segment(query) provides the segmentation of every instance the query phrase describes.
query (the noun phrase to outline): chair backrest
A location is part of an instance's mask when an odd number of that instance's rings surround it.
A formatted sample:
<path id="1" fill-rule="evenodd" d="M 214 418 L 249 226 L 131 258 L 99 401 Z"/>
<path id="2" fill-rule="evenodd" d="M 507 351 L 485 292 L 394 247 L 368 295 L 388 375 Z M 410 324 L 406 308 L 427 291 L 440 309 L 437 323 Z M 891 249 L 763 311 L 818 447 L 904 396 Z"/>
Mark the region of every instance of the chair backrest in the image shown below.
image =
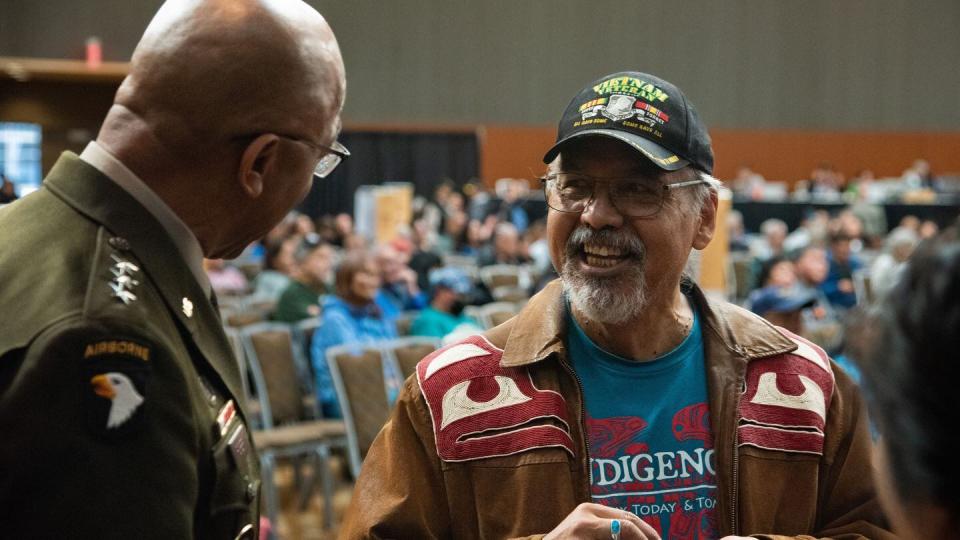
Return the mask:
<path id="1" fill-rule="evenodd" d="M 241 332 L 244 348 L 259 399 L 265 428 L 271 428 L 276 423 L 288 423 L 304 419 L 302 380 L 304 376 L 299 370 L 290 326 L 280 323 L 261 323 L 242 327 Z"/>
<path id="2" fill-rule="evenodd" d="M 441 340 L 434 338 L 422 336 L 411 336 L 382 342 L 381 346 L 385 351 L 396 363 L 404 380 L 416 371 L 416 366 L 423 358 L 439 348 Z"/>
<path id="3" fill-rule="evenodd" d="M 383 373 L 384 354 L 375 344 L 363 349 L 360 357 L 352 353 L 357 348 L 353 345 L 344 345 L 327 348 L 326 357 L 341 408 L 347 432 L 349 454 L 351 470 L 355 478 L 359 473 L 362 461 L 377 435 L 387 420 L 390 413 L 390 405 L 388 404 Z"/>
<path id="4" fill-rule="evenodd" d="M 397 334 L 399 336 L 409 336 L 413 322 L 419 314 L 419 311 L 404 311 L 396 318 Z"/>
<path id="5" fill-rule="evenodd" d="M 311 354 L 310 347 L 313 336 L 322 323 L 320 317 L 312 317 L 293 324 L 293 337 L 299 353 L 302 355 L 305 371 L 309 374 L 311 382 L 315 376 L 313 365 L 309 360 Z"/>
<path id="6" fill-rule="evenodd" d="M 266 321 L 266 317 L 262 311 L 256 310 L 246 310 L 230 313 L 224 313 L 224 320 L 226 325 L 239 328 L 259 323 Z"/>
<path id="7" fill-rule="evenodd" d="M 529 300 L 530 296 L 526 289 L 518 286 L 503 286 L 494 288 L 491 292 L 491 294 L 496 302 L 512 302 L 514 303 L 525 302 Z"/>
<path id="8" fill-rule="evenodd" d="M 493 289 L 506 286 L 515 287 L 520 285 L 520 277 L 521 267 L 512 265 L 498 265 L 485 266 L 479 270 L 481 279 L 488 289 Z"/>
<path id="9" fill-rule="evenodd" d="M 509 302 L 494 302 L 480 306 L 479 310 L 484 322 L 486 328 L 491 328 L 505 322 L 519 312 L 516 304 Z"/>

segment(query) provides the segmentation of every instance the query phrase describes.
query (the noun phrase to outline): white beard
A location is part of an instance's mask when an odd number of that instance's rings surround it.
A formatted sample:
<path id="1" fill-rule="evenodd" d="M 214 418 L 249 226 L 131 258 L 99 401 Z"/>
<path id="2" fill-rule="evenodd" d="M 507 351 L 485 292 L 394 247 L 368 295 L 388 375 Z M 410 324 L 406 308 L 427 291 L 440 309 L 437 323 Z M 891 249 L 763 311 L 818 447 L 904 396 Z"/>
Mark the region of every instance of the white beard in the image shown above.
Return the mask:
<path id="1" fill-rule="evenodd" d="M 636 317 L 646 308 L 648 300 L 645 276 L 645 247 L 636 237 L 628 236 L 629 233 L 612 233 L 627 243 L 638 256 L 639 260 L 631 262 L 632 266 L 623 273 L 615 277 L 598 279 L 583 274 L 579 269 L 579 247 L 591 234 L 587 231 L 572 235 L 567 247 L 566 260 L 560 272 L 565 292 L 573 307 L 589 319 L 601 324 L 610 325 L 622 324 Z M 599 234 L 611 234 L 607 230 Z"/>

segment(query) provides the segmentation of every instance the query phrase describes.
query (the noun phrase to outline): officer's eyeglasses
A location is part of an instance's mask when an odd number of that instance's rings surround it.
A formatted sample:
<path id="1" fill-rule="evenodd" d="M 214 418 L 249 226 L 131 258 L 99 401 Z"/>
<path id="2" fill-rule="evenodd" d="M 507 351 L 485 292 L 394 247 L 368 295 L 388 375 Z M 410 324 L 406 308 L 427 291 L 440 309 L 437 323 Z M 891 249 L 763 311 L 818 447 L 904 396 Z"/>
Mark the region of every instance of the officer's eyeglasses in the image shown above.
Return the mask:
<path id="1" fill-rule="evenodd" d="M 274 132 L 270 132 L 279 137 L 298 142 L 307 146 L 316 151 L 320 151 L 322 155 L 314 167 L 313 172 L 313 176 L 317 179 L 322 179 L 330 175 L 335 168 L 351 155 L 348 149 L 336 140 L 329 146 L 322 145 L 315 143 L 303 138 Z M 265 132 L 259 133 L 247 134 L 234 137 L 232 138 L 236 140 L 251 140 Z"/>
<path id="2" fill-rule="evenodd" d="M 604 183 L 608 185 L 608 196 L 611 203 L 621 215 L 634 218 L 647 218 L 656 215 L 661 209 L 667 194 L 671 190 L 708 183 L 705 179 L 700 179 L 668 184 L 662 184 L 638 178 L 596 178 L 577 173 L 568 173 L 562 172 L 541 177 L 547 204 L 553 210 L 569 213 L 582 213 L 595 197 L 595 188 L 597 183 Z"/>
<path id="3" fill-rule="evenodd" d="M 278 136 L 302 143 L 312 148 L 320 150 L 324 152 L 314 168 L 313 174 L 315 178 L 322 179 L 326 177 L 343 161 L 351 155 L 347 148 L 337 141 L 334 141 L 330 146 L 320 145 L 301 138 L 281 134 L 277 134 Z"/>

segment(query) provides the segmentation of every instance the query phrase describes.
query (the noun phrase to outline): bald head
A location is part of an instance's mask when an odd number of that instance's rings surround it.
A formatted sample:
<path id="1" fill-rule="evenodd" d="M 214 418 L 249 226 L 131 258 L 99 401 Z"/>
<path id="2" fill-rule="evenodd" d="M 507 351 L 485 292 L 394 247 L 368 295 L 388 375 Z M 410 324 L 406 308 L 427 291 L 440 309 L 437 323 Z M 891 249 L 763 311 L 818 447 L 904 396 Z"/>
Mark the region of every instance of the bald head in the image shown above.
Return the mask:
<path id="1" fill-rule="evenodd" d="M 167 0 L 151 21 L 132 57 L 130 74 L 122 83 L 97 140 L 139 176 L 190 226 L 208 256 L 229 257 L 273 227 L 309 191 L 312 169 L 338 136 L 345 89 L 344 65 L 332 30 L 321 15 L 301 0 Z"/>
<path id="2" fill-rule="evenodd" d="M 197 142 L 205 145 L 226 137 L 263 131 L 303 134 L 313 131 L 317 141 L 329 143 L 339 129 L 338 115 L 343 103 L 345 88 L 343 64 L 333 33 L 321 15 L 300 0 L 170 0 L 162 6 L 146 30 L 133 55 L 130 75 L 124 81 L 116 97 L 116 104 L 141 119 L 161 142 L 175 152 L 198 151 Z"/>

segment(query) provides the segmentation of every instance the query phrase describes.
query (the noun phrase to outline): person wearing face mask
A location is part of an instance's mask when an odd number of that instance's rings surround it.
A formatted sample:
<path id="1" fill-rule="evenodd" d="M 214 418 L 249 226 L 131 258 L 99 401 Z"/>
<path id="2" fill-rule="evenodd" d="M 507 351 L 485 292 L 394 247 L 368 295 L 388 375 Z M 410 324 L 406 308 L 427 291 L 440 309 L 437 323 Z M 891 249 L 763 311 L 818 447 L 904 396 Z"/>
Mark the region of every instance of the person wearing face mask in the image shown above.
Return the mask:
<path id="1" fill-rule="evenodd" d="M 367 252 L 356 252 L 347 256 L 338 266 L 335 275 L 334 295 L 327 297 L 322 306 L 321 324 L 314 334 L 311 343 L 311 359 L 315 373 L 318 399 L 325 417 L 332 418 L 342 417 L 326 358 L 326 352 L 330 347 L 346 344 L 355 346 L 354 354 L 362 354 L 362 345 L 397 337 L 396 321 L 386 316 L 375 301 L 381 283 L 380 274 L 375 257 Z M 397 379 L 394 373 L 385 373 L 387 383 Z M 394 387 L 391 398 L 397 395 Z"/>
<path id="2" fill-rule="evenodd" d="M 430 273 L 431 295 L 430 305 L 423 310 L 413 322 L 410 331 L 411 335 L 442 338 L 454 332 L 474 330 L 479 332 L 480 328 L 473 319 L 463 314 L 464 309 L 472 291 L 472 285 L 468 277 L 461 271 L 455 268 L 441 268 Z"/>

